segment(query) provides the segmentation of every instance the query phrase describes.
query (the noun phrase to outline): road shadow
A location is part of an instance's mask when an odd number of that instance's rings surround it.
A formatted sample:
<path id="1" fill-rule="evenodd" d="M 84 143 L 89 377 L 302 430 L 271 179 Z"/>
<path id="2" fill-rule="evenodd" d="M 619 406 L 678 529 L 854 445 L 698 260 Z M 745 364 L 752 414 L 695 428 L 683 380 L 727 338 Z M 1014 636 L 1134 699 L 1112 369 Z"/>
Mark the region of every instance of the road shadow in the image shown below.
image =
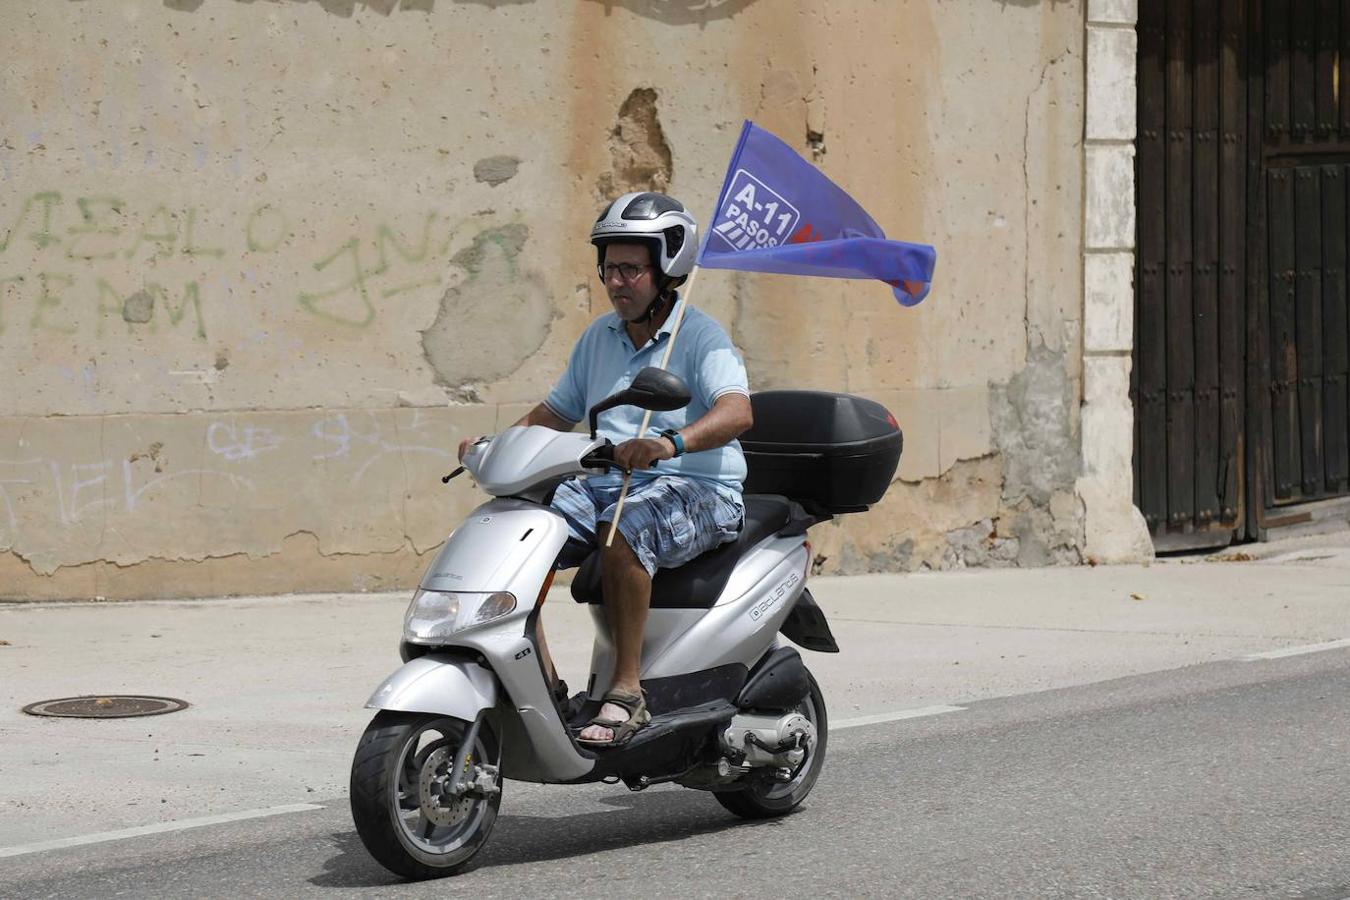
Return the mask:
<path id="1" fill-rule="evenodd" d="M 600 803 L 618 811 L 591 812 L 561 817 L 538 817 L 523 815 L 501 815 L 473 871 L 484 871 L 500 866 L 574 858 L 605 851 L 640 846 L 650 846 L 731 829 L 755 828 L 776 825 L 779 821 L 745 822 L 722 809 L 710 795 L 693 791 L 663 791 L 642 796 L 635 795 L 603 798 Z M 372 859 L 353 830 L 330 835 L 337 854 L 324 862 L 324 871 L 308 880 L 315 886 L 331 888 L 369 888 L 400 883 L 401 879 L 388 872 Z"/>

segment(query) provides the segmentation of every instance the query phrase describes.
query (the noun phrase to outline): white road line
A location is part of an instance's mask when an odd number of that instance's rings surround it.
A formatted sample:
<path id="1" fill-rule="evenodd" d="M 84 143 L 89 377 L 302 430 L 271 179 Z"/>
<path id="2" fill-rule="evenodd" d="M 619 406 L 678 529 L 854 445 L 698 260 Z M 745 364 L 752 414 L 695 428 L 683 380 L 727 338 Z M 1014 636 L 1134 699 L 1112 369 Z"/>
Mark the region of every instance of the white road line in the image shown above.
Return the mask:
<path id="1" fill-rule="evenodd" d="M 951 706 L 931 706 L 927 707 L 864 716 L 840 720 L 828 723 L 830 730 L 834 731 L 880 723 L 937 715 L 965 710 L 965 707 Z"/>
<path id="2" fill-rule="evenodd" d="M 1250 654 L 1239 658 L 1243 661 L 1253 661 L 1280 658 L 1350 647 L 1350 639 L 1341 639 L 1323 643 L 1297 646 Z"/>
<path id="3" fill-rule="evenodd" d="M 326 808 L 320 805 L 301 803 L 235 812 L 197 818 L 172 821 L 105 832 L 0 848 L 0 858 L 11 857 L 57 849 L 93 844 L 233 822 Z"/>

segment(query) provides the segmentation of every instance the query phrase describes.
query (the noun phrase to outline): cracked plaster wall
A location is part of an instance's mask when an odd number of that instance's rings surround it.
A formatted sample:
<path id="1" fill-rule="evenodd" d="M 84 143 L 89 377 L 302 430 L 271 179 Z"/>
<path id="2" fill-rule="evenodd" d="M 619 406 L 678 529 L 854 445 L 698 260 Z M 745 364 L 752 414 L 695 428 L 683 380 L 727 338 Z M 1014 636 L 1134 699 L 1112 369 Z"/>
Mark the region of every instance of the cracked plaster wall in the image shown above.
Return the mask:
<path id="1" fill-rule="evenodd" d="M 817 567 L 834 572 L 1074 561 L 1082 516 L 1064 494 L 1081 394 L 1082 14 L 1069 4 L 900 3 L 876 6 L 742 0 L 523 0 L 517 3 L 183 0 L 163 2 L 13 0 L 5 6 L 5 89 L 0 98 L 0 502 L 0 596 L 22 598 L 171 595 L 408 586 L 446 532 L 479 498 L 466 485 L 440 486 L 459 438 L 506 426 L 545 393 L 582 328 L 607 307 L 584 237 L 606 193 L 664 187 L 705 217 L 743 117 L 778 133 L 855 194 L 891 235 L 938 245 L 938 284 L 924 306 L 901 311 L 880 285 L 705 272 L 695 302 L 725 323 L 744 352 L 755 389 L 787 386 L 856 391 L 889 405 L 906 431 L 906 453 L 891 493 L 876 510 L 820 529 Z M 1028 454 L 1052 440 L 1056 463 L 1036 482 Z"/>

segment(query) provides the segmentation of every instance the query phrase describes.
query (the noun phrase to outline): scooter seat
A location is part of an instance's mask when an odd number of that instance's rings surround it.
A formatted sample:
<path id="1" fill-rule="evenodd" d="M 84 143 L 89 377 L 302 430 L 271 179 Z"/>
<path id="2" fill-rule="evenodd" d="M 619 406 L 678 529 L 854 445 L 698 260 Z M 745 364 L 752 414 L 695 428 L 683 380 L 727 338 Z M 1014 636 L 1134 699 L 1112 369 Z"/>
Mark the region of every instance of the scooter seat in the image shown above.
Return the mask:
<path id="1" fill-rule="evenodd" d="M 795 503 L 780 495 L 758 494 L 743 496 L 746 512 L 742 529 L 737 539 L 723 544 L 674 569 L 659 569 L 653 579 L 651 608 L 709 608 L 716 602 L 741 556 L 765 538 L 783 529 L 801 510 Z M 595 550 L 583 561 L 572 584 L 572 595 L 578 603 L 603 604 L 600 550 Z"/>

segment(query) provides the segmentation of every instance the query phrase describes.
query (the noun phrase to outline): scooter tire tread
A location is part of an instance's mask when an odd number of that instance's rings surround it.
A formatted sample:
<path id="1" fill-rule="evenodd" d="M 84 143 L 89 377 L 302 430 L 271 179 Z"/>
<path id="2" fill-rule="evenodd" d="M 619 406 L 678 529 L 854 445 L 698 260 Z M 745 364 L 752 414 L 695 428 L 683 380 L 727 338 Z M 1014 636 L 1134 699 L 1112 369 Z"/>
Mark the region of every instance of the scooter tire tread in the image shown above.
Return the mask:
<path id="1" fill-rule="evenodd" d="M 393 822 L 386 801 L 390 765 L 399 763 L 394 757 L 410 732 L 429 719 L 446 718 L 427 714 L 380 711 L 362 735 L 353 760 L 349 789 L 349 797 L 353 821 L 361 841 L 377 862 L 393 873 L 412 880 L 423 880 L 453 876 L 466 872 L 475 866 L 479 857 L 477 851 L 460 863 L 443 867 L 427 865 L 412 858 L 394 833 L 397 824 Z M 486 833 L 479 843 L 479 849 L 487 838 Z"/>

